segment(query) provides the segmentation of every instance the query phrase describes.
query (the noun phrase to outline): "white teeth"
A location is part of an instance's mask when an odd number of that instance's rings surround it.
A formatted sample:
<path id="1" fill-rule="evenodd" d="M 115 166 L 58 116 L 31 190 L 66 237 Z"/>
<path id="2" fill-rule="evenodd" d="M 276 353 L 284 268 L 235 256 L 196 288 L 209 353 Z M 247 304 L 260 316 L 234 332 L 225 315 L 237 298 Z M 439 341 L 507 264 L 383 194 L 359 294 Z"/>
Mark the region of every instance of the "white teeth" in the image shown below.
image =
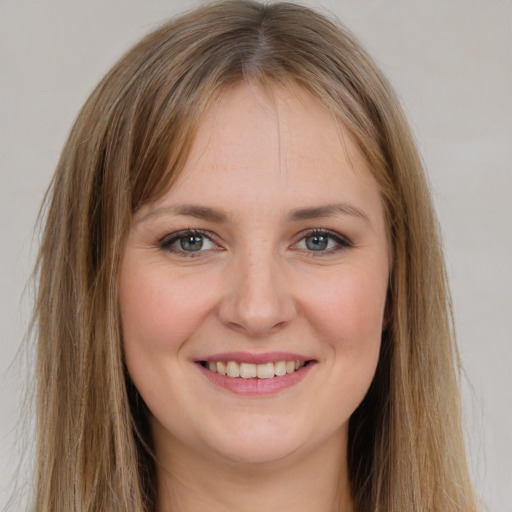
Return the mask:
<path id="1" fill-rule="evenodd" d="M 239 377 L 240 375 L 240 367 L 238 363 L 233 361 L 229 361 L 228 363 L 227 361 L 227 375 L 230 377 Z"/>
<path id="2" fill-rule="evenodd" d="M 286 364 L 286 373 L 288 373 L 289 374 L 294 372 L 295 370 L 295 361 L 287 361 Z"/>
<path id="3" fill-rule="evenodd" d="M 258 378 L 265 379 L 271 378 L 274 377 L 274 363 L 265 363 L 267 364 L 262 364 L 256 365 L 257 374 Z"/>
<path id="4" fill-rule="evenodd" d="M 217 361 L 217 372 L 222 375 L 226 375 L 227 373 L 226 363 L 224 362 L 219 361 L 218 363 Z"/>
<path id="5" fill-rule="evenodd" d="M 274 363 L 274 372 L 276 376 L 282 376 L 286 374 L 286 362 L 284 361 L 281 361 Z"/>
<path id="6" fill-rule="evenodd" d="M 240 377 L 245 379 L 252 378 L 268 379 L 277 376 L 283 376 L 294 372 L 304 367 L 305 361 L 280 361 L 273 363 L 272 362 L 260 364 L 246 363 L 239 363 L 235 361 L 226 361 L 210 362 L 208 361 L 204 366 L 213 372 L 224 376 L 226 375 L 233 378 Z"/>
<path id="7" fill-rule="evenodd" d="M 257 369 L 255 364 L 245 363 L 240 363 L 240 376 L 243 378 L 253 378 L 257 376 Z"/>

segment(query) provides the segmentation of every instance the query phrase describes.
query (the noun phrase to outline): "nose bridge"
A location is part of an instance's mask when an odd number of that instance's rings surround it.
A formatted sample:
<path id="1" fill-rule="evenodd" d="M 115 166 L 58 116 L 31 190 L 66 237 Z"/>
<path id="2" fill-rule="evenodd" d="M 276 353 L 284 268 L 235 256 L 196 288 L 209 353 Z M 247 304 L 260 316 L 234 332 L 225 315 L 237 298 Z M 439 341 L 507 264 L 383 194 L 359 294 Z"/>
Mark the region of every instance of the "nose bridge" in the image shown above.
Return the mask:
<path id="1" fill-rule="evenodd" d="M 269 247 L 261 247 L 244 253 L 239 256 L 237 261 L 231 269 L 230 283 L 221 306 L 221 318 L 223 322 L 234 328 L 244 331 L 253 336 L 259 336 L 264 335 L 289 322 L 295 314 L 295 306 L 286 281 L 282 262 L 278 255 Z"/>

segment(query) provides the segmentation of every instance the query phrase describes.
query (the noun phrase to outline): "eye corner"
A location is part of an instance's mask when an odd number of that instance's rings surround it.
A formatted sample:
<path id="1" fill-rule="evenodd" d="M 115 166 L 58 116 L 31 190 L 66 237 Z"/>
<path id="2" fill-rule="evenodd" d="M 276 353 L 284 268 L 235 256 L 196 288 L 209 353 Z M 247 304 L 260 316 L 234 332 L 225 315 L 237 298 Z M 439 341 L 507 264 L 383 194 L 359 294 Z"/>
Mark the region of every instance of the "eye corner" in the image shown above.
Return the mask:
<path id="1" fill-rule="evenodd" d="M 321 228 L 312 228 L 304 231 L 298 235 L 298 239 L 292 246 L 292 250 L 300 250 L 311 256 L 327 256 L 355 247 L 350 239 L 344 235 L 332 230 Z"/>
<path id="2" fill-rule="evenodd" d="M 161 250 L 183 257 L 195 257 L 202 256 L 212 251 L 224 250 L 215 240 L 211 234 L 205 231 L 196 229 L 186 229 L 167 234 L 158 241 L 158 245 Z"/>

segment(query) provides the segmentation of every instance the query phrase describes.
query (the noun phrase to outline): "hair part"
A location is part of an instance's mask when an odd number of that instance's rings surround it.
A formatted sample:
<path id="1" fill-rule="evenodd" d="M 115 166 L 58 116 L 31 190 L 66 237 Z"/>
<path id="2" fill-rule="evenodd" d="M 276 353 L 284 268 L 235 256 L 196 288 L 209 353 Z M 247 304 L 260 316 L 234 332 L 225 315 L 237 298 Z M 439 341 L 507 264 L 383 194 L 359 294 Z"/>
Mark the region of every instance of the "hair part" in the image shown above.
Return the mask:
<path id="1" fill-rule="evenodd" d="M 37 464 L 35 510 L 99 511 L 154 511 L 156 491 L 147 409 L 124 368 L 117 286 L 119 263 L 132 215 L 143 204 L 162 195 L 172 185 L 186 161 L 198 127 L 210 104 L 231 86 L 244 81 L 270 91 L 277 83 L 303 88 L 321 101 L 352 134 L 380 187 L 388 225 L 393 260 L 380 362 L 369 392 L 350 420 L 349 447 L 349 470 L 355 510 L 389 512 L 408 511 L 467 512 L 476 510 L 464 453 L 457 374 L 458 361 L 453 334 L 449 295 L 438 228 L 423 170 L 408 124 L 390 85 L 347 30 L 314 11 L 291 3 L 262 4 L 248 0 L 211 3 L 170 21 L 144 38 L 115 65 L 87 100 L 72 129 L 45 200 L 45 227 L 37 265 L 39 286 L 35 315 L 37 327 Z"/>

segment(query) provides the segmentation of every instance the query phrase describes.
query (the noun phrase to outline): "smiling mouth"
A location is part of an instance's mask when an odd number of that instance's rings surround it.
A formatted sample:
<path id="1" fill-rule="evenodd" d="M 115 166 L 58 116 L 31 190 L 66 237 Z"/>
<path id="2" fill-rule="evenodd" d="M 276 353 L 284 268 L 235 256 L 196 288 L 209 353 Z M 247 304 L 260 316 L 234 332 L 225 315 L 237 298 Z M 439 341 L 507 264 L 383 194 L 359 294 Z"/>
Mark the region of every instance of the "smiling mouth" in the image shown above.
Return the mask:
<path id="1" fill-rule="evenodd" d="M 262 379 L 268 379 L 276 377 L 280 377 L 294 373 L 299 370 L 308 365 L 311 361 L 284 361 L 270 362 L 261 364 L 247 363 L 241 363 L 234 361 L 201 361 L 200 365 L 214 373 L 234 378 L 251 379 L 255 378 Z"/>

